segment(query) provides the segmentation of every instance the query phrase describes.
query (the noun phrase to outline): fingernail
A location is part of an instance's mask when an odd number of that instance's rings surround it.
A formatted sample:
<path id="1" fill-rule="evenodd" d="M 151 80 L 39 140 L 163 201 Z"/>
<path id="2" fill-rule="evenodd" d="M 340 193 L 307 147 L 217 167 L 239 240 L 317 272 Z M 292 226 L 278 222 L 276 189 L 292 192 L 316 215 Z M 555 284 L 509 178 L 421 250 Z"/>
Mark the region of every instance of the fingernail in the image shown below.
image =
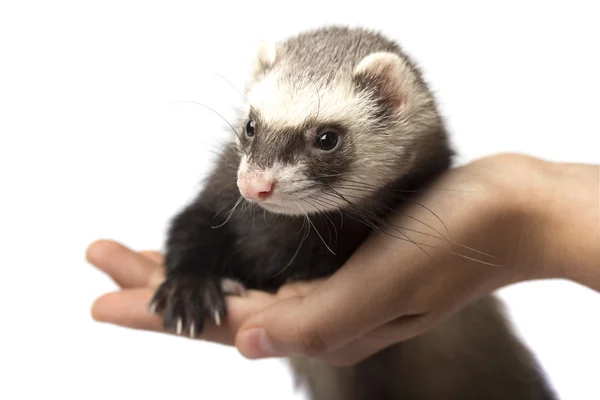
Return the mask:
<path id="1" fill-rule="evenodd" d="M 245 332 L 242 337 L 242 346 L 244 349 L 244 355 L 249 358 L 258 358 L 280 356 L 285 355 L 280 352 L 278 352 L 263 328 L 252 328 Z"/>

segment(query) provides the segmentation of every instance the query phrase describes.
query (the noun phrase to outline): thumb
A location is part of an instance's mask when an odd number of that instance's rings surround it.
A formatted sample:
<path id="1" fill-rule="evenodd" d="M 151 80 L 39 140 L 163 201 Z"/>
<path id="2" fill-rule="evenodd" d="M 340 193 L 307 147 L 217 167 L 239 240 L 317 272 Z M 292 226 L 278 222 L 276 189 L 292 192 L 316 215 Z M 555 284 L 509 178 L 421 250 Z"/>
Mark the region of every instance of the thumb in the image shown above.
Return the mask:
<path id="1" fill-rule="evenodd" d="M 336 337 L 325 333 L 331 331 L 322 310 L 318 309 L 309 313 L 303 297 L 293 297 L 281 301 L 269 307 L 258 315 L 249 319 L 239 331 L 236 337 L 236 346 L 242 355 L 250 359 L 269 357 L 277 357 L 298 354 L 317 356 L 326 352 L 340 340 Z"/>

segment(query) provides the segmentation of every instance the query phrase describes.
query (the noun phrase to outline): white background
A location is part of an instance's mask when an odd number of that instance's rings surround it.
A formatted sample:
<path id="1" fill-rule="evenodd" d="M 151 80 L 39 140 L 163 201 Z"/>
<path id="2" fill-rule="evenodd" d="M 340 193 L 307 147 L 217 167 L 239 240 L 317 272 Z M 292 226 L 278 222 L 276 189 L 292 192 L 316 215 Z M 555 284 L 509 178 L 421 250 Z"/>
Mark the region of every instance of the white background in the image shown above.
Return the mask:
<path id="1" fill-rule="evenodd" d="M 366 2 L 352 6 L 349 2 L 239 3 L 228 2 L 32 1 L 1 1 L 0 6 L 0 235 L 2 246 L 2 271 L 0 283 L 0 399 L 37 399 L 57 395 L 64 399 L 294 399 L 288 371 L 277 361 L 247 362 L 232 348 L 93 323 L 88 310 L 95 297 L 114 289 L 114 283 L 84 262 L 85 247 L 96 238 L 114 238 L 137 249 L 162 248 L 166 221 L 194 194 L 209 165 L 211 152 L 227 134 L 223 121 L 202 107 L 176 102 L 197 101 L 208 104 L 230 118 L 240 96 L 213 72 L 221 73 L 241 90 L 258 39 L 278 38 L 331 21 L 380 29 L 400 42 L 420 64 L 439 99 L 463 162 L 499 151 L 517 151 L 561 161 L 599 162 L 600 24 L 594 2 L 522 2 L 491 7 L 490 2 Z M 532 282 L 503 290 L 520 333 L 535 350 L 563 399 L 600 399 L 600 351 L 600 295 L 567 282 Z"/>

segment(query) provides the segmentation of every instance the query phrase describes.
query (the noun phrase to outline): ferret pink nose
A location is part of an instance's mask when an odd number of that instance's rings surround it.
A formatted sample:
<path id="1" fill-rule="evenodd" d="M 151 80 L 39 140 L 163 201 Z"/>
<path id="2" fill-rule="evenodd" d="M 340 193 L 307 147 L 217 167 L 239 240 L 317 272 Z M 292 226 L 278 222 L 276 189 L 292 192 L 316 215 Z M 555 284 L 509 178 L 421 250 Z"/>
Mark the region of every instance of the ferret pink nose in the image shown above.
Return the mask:
<path id="1" fill-rule="evenodd" d="M 243 175 L 238 178 L 237 184 L 239 189 L 241 193 L 246 199 L 250 199 L 258 201 L 264 200 L 271 196 L 274 185 L 274 181 L 265 179 L 261 177 L 248 178 Z"/>

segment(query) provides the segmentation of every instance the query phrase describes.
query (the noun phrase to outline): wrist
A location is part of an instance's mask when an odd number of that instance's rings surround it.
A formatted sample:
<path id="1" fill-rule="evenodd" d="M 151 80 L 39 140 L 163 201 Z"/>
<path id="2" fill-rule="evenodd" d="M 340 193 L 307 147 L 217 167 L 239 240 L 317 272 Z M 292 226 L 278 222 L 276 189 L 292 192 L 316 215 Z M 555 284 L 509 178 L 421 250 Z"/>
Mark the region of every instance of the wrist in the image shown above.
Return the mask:
<path id="1" fill-rule="evenodd" d="M 549 162 L 534 158 L 528 158 L 526 168 L 522 168 L 522 175 L 512 189 L 513 207 L 512 211 L 522 222 L 518 224 L 515 262 L 528 274 L 527 279 L 543 279 L 554 278 L 571 280 L 600 291 L 600 274 L 598 270 L 600 261 L 600 167 L 592 165 L 571 164 Z"/>
<path id="2" fill-rule="evenodd" d="M 596 165 L 555 163 L 550 166 L 548 175 L 553 187 L 545 192 L 547 196 L 546 201 L 549 205 L 548 219 L 548 252 L 553 256 L 550 260 L 553 264 L 549 265 L 560 278 L 568 279 L 600 291 L 600 166 Z"/>

